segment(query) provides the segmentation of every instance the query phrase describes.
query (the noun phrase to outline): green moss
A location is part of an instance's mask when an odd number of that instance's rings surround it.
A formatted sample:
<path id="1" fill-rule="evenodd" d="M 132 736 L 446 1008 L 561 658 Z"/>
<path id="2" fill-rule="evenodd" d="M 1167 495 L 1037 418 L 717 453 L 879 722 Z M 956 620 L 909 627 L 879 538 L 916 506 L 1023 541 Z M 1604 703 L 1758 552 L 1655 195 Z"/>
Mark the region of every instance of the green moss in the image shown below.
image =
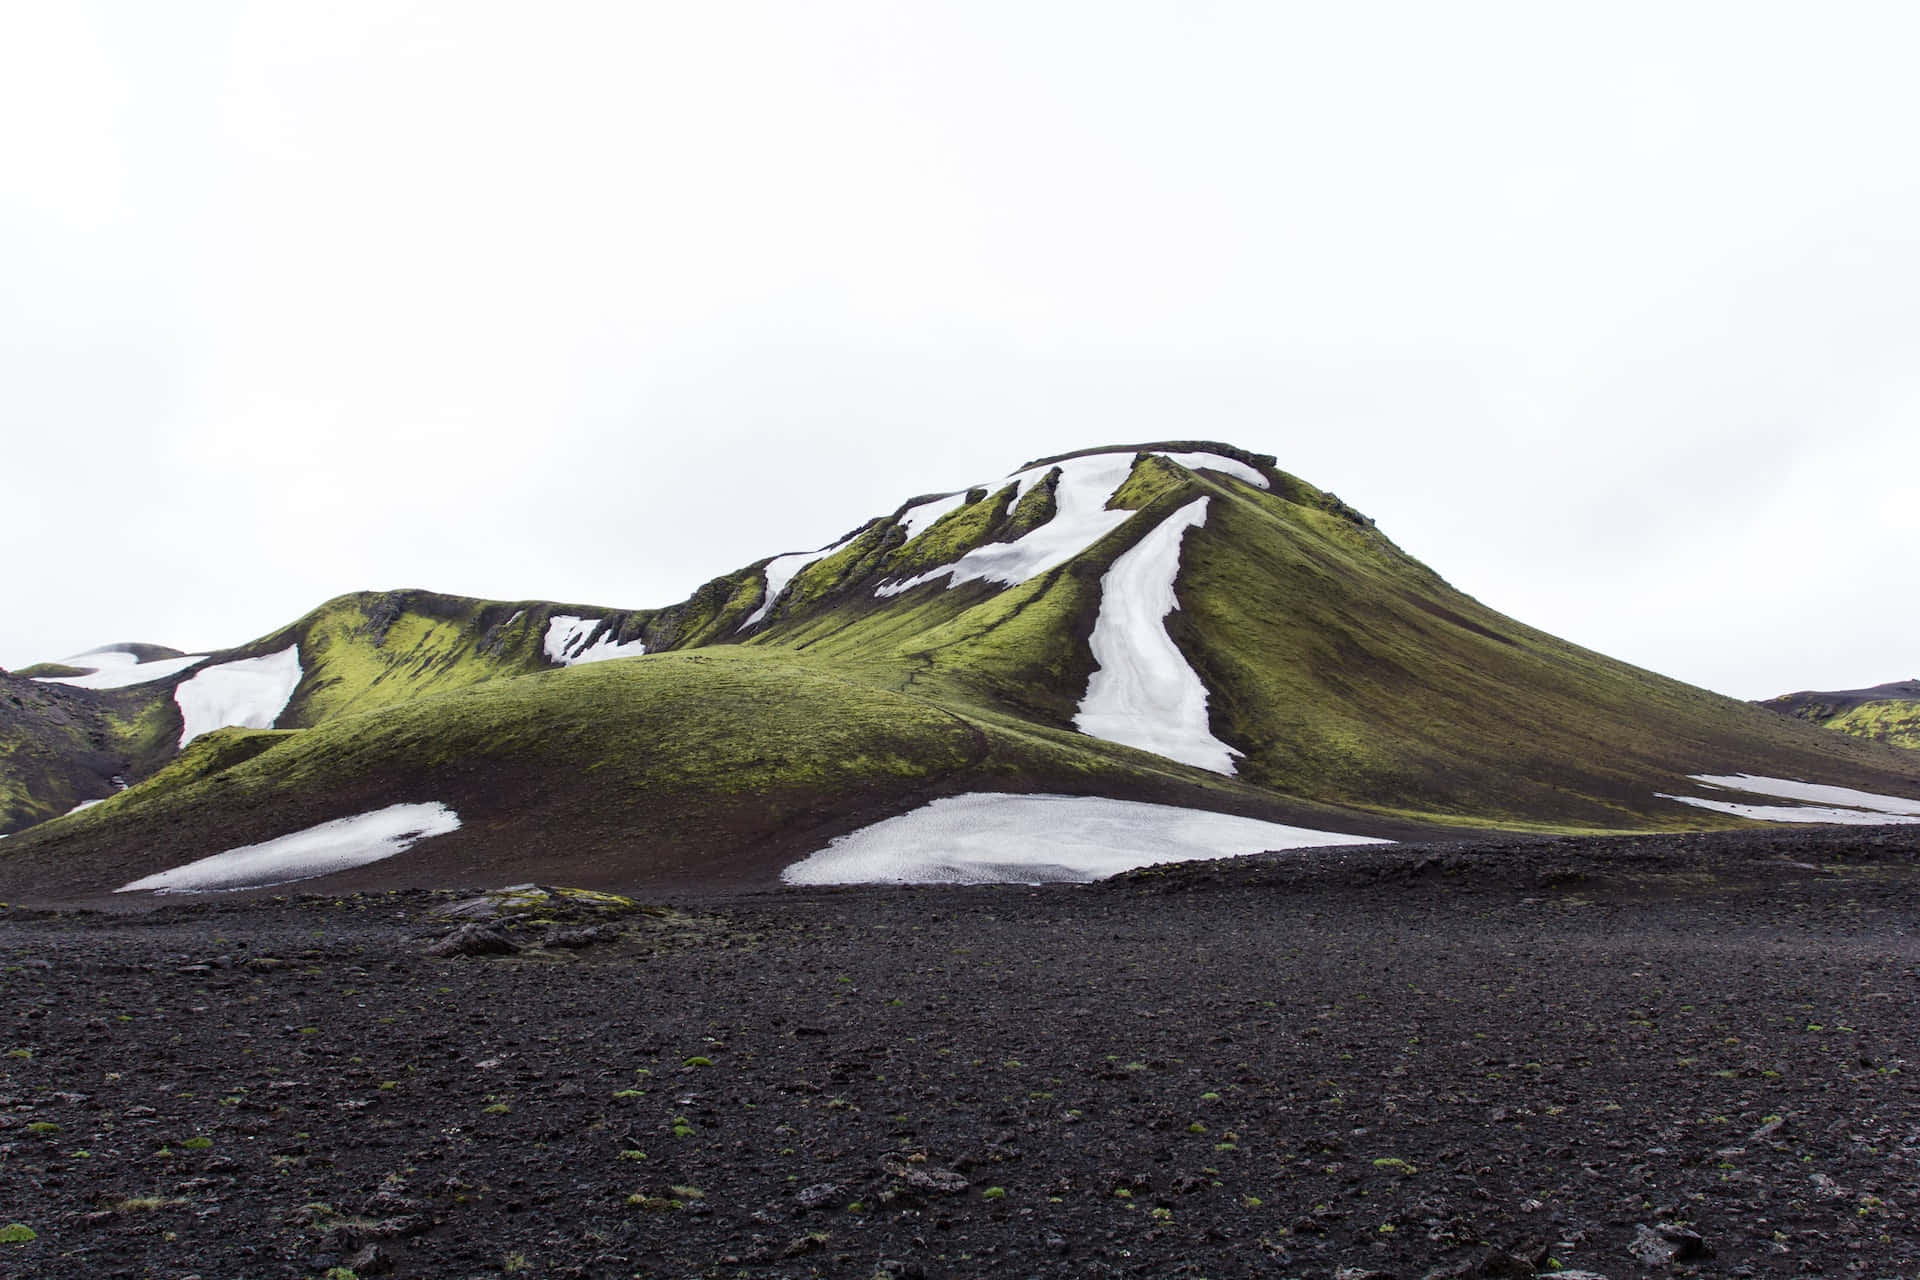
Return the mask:
<path id="1" fill-rule="evenodd" d="M 679 873 L 795 846 L 823 824 L 919 803 L 931 785 L 963 790 L 1010 785 L 1147 794 L 1192 775 L 1185 767 L 1028 720 L 991 704 L 996 670 L 930 654 L 933 676 L 917 682 L 895 668 L 887 674 L 901 689 L 854 678 L 826 659 L 762 646 L 726 646 L 563 669 L 498 681 L 287 734 L 272 749 L 195 780 L 136 786 L 118 801 L 114 820 L 72 828 L 60 823 L 7 842 L 0 859 L 9 887 L 44 876 L 70 881 L 75 864 L 97 859 L 106 887 L 216 849 L 268 839 L 298 826 L 404 799 L 446 801 L 462 815 L 463 829 L 421 848 L 457 854 L 463 839 L 495 829 L 559 833 L 569 863 L 591 862 L 609 882 Z M 501 880 L 551 874 L 551 850 L 517 840 L 488 863 Z M 1243 806 L 1259 795 L 1223 778 L 1185 783 L 1193 794 L 1218 790 Z M 1054 575 L 1053 593 L 1083 590 L 1076 576 Z M 1021 590 L 1046 595 L 1038 581 Z"/>
<path id="2" fill-rule="evenodd" d="M 143 784 L 149 794 L 186 786 L 256 758 L 265 752 L 298 736 L 299 730 L 265 730 L 229 727 L 215 730 L 195 739 L 166 766 Z"/>
<path id="3" fill-rule="evenodd" d="M 651 615 L 644 634 L 650 654 L 733 640 L 743 619 L 757 608 L 764 593 L 764 575 L 757 569 L 745 569 L 704 583 L 687 601 Z"/>
<path id="4" fill-rule="evenodd" d="M 898 549 L 887 561 L 884 576 L 895 579 L 909 577 L 933 568 L 953 563 L 970 551 L 987 542 L 1011 540 L 999 534 L 1017 486 L 1008 485 L 991 494 L 978 490 L 968 493 L 968 501 L 940 518 Z"/>
<path id="5" fill-rule="evenodd" d="M 1056 492 L 1061 472 L 1056 466 L 1029 489 L 1014 508 L 999 540 L 1012 541 L 1051 521 L 1057 512 Z"/>
<path id="6" fill-rule="evenodd" d="M 1905 748 L 1920 748 L 1920 702 L 1904 700 L 1867 701 L 1824 720 L 1825 727 L 1863 738 Z"/>
<path id="7" fill-rule="evenodd" d="M 332 601 L 297 624 L 290 637 L 299 642 L 304 676 L 280 723 L 306 727 L 541 668 L 547 663 L 540 651 L 547 619 L 566 610 L 555 606 L 516 607 L 494 602 L 404 592 L 348 596 Z M 264 650 L 274 647 L 271 639 L 256 646 Z"/>
<path id="8" fill-rule="evenodd" d="M 13 1244 L 30 1243 L 38 1238 L 38 1233 L 23 1223 L 10 1223 L 0 1227 L 0 1244 Z"/>
<path id="9" fill-rule="evenodd" d="M 810 608 L 832 595 L 850 579 L 859 578 L 871 569 L 885 553 L 890 530 L 885 522 L 875 521 L 840 550 L 806 566 L 790 581 L 776 607 L 776 613 L 786 614 Z"/>
<path id="10" fill-rule="evenodd" d="M 92 669 L 77 667 L 51 662 L 43 662 L 26 667 L 12 673 L 18 677 L 28 679 L 47 679 L 79 677 L 89 674 Z"/>
<path id="11" fill-rule="evenodd" d="M 1804 768 L 1833 776 L 1837 763 L 1782 718 L 1591 653 L 1506 619 L 1453 589 L 1370 527 L 1344 514 L 1313 491 L 1302 503 L 1277 494 L 1212 501 L 1207 523 L 1186 535 L 1178 593 L 1183 608 L 1169 617 L 1168 628 L 1208 685 L 1214 733 L 1246 753 L 1241 776 L 1280 792 L 1422 821 L 1562 829 L 1698 828 L 1735 822 L 1657 799 L 1656 791 L 1687 789 L 1686 774 L 1716 768 Z"/>
<path id="12" fill-rule="evenodd" d="M 1150 454 L 1138 459 L 1128 476 L 1107 504 L 1110 509 L 1140 510 L 1171 494 L 1191 492 L 1193 473 L 1162 456 Z"/>

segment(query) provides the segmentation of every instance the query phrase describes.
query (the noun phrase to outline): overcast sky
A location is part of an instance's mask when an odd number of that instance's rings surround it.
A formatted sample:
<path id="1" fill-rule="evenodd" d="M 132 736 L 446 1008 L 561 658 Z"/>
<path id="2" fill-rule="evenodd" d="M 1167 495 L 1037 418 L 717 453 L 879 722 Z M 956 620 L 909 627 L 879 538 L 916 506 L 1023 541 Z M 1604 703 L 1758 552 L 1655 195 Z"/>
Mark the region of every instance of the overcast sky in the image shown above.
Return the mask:
<path id="1" fill-rule="evenodd" d="M 484 596 L 659 607 L 762 555 L 817 546 L 912 495 L 994 478 L 1032 457 L 1108 442 L 1213 437 L 1279 456 L 1280 466 L 1341 495 L 1457 586 L 1521 620 L 1638 664 L 1744 698 L 1920 675 L 1920 81 L 1912 5 L 979 3 L 251 4 L 0 0 L 0 665 L 15 667 L 123 639 L 196 649 L 244 643 L 345 590 L 415 586 Z"/>

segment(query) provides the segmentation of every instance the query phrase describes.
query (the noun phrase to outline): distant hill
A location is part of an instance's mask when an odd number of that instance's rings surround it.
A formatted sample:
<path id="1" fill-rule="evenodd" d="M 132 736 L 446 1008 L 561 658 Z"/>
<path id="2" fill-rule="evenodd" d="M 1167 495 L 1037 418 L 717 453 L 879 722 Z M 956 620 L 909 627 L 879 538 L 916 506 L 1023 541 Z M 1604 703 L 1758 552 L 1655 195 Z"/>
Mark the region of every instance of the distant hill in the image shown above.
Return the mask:
<path id="1" fill-rule="evenodd" d="M 1911 749 L 1920 749 L 1920 679 L 1888 683 L 1864 689 L 1832 692 L 1806 691 L 1782 695 L 1759 703 L 1766 708 L 1854 736 Z"/>
<path id="2" fill-rule="evenodd" d="M 822 548 L 760 559 L 661 609 L 479 600 L 408 590 L 346 595 L 262 638 L 210 655 L 77 655 L 36 679 L 8 678 L 13 711 L 0 725 L 0 897 L 69 897 L 103 893 L 207 855 L 298 835 L 300 876 L 330 873 L 329 885 L 488 883 L 538 879 L 616 888 L 671 883 L 764 884 L 832 839 L 970 792 L 1139 800 L 1353 836 L 1394 837 L 1485 829 L 1573 832 L 1701 828 L 1781 815 L 1785 798 L 1839 806 L 1786 815 L 1865 821 L 1920 796 L 1920 758 L 1697 689 L 1574 646 L 1486 608 L 1401 551 L 1369 518 L 1258 454 L 1213 442 L 1104 447 L 1040 460 L 999 479 L 913 498 Z M 325 825 L 375 816 L 395 856 L 361 864 L 372 828 Z"/>

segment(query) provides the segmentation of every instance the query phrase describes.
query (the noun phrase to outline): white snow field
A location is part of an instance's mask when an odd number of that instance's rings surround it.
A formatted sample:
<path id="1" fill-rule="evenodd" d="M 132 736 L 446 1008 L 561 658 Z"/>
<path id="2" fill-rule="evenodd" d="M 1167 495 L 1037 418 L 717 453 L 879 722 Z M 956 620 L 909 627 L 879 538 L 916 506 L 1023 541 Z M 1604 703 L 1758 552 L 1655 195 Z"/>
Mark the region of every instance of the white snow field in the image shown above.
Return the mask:
<path id="1" fill-rule="evenodd" d="M 1728 799 L 1660 794 L 1664 798 L 1701 808 L 1762 821 L 1859 825 L 1876 825 L 1920 822 L 1920 800 L 1867 792 L 1836 786 L 1742 774 L 1738 775 L 1691 775 L 1693 780 L 1720 791 L 1798 801 L 1815 801 L 1819 804 L 1766 805 Z"/>
<path id="2" fill-rule="evenodd" d="M 874 594 L 889 598 L 945 575 L 948 588 L 981 579 L 1011 586 L 1026 582 L 1084 552 L 1136 513 L 1129 510 L 1108 510 L 1107 504 L 1132 471 L 1134 453 L 1106 453 L 1067 459 L 1057 464 L 1062 473 L 1055 491 L 1056 511 L 1052 520 L 1010 543 L 987 543 L 968 552 L 954 562 L 905 579 L 880 584 Z M 1232 459 L 1206 453 L 1161 453 L 1165 457 L 1191 470 L 1214 469 L 1266 489 L 1268 482 L 1256 469 Z M 1053 469 L 1050 465 L 1031 468 L 1007 478 L 1017 481 L 1016 502 Z"/>
<path id="3" fill-rule="evenodd" d="M 808 565 L 836 553 L 852 543 L 867 526 L 839 542 L 809 553 L 793 553 L 773 558 L 763 568 L 765 590 L 761 604 L 741 623 L 737 630 L 745 630 L 763 620 L 794 577 Z"/>
<path id="4" fill-rule="evenodd" d="M 265 842 L 233 849 L 131 882 L 114 892 L 198 893 L 259 888 L 317 877 L 383 860 L 405 851 L 421 840 L 453 831 L 462 825 L 457 814 L 442 803 L 397 804 L 368 813 L 327 822 Z"/>
<path id="5" fill-rule="evenodd" d="M 594 632 L 604 620 L 555 615 L 550 618 L 544 641 L 544 652 L 549 660 L 564 667 L 617 658 L 643 655 L 646 651 L 644 642 L 638 639 L 624 643 L 616 643 L 611 631 L 595 643 L 588 644 Z"/>
<path id="6" fill-rule="evenodd" d="M 841 837 L 782 872 L 783 881 L 797 885 L 876 883 L 1014 883 L 1085 882 L 1156 863 L 1208 859 L 1273 850 L 1387 842 L 1365 837 L 1301 828 L 1203 810 L 1104 798 L 972 793 L 940 800 Z"/>
<path id="7" fill-rule="evenodd" d="M 122 688 L 163 680 L 204 660 L 204 654 L 158 659 L 142 663 L 133 652 L 110 646 L 60 660 L 60 665 L 81 669 L 93 668 L 89 674 L 69 677 L 36 677 L 36 681 L 99 690 Z"/>
<path id="8" fill-rule="evenodd" d="M 294 694 L 303 674 L 297 644 L 270 655 L 227 662 L 205 668 L 177 686 L 173 694 L 182 714 L 183 728 L 179 745 L 183 748 L 200 735 L 225 727 L 271 728 Z"/>
<path id="9" fill-rule="evenodd" d="M 1114 562 L 1102 577 L 1099 609 L 1089 644 L 1097 665 L 1073 722 L 1080 732 L 1223 774 L 1233 775 L 1235 750 L 1211 735 L 1207 711 L 1208 691 L 1166 631 L 1164 619 L 1179 606 L 1174 592 L 1185 530 L 1205 524 L 1209 499 L 1202 497 L 1175 511 Z"/>

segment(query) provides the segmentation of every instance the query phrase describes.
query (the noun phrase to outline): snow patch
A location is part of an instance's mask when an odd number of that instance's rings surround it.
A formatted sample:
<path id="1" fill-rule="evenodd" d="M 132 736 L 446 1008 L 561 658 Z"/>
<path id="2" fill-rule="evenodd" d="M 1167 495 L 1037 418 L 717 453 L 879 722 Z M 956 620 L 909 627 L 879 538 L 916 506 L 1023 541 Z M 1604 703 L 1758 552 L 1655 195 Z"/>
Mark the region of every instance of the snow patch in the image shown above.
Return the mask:
<path id="1" fill-rule="evenodd" d="M 36 681 L 99 690 L 123 688 L 163 680 L 203 661 L 207 655 L 199 654 L 141 662 L 136 655 L 123 649 L 107 647 L 60 660 L 61 665 L 83 670 L 92 668 L 88 674 L 69 677 L 36 677 Z"/>
<path id="2" fill-rule="evenodd" d="M 1696 807 L 1767 822 L 1857 825 L 1881 825 L 1905 823 L 1920 823 L 1920 818 L 1896 816 L 1859 810 L 1808 806 L 1771 806 L 1660 793 L 1660 797 Z"/>
<path id="3" fill-rule="evenodd" d="M 173 695 L 182 715 L 183 729 L 179 745 L 183 748 L 200 735 L 225 727 L 271 728 L 289 702 L 303 676 L 297 643 L 269 656 L 226 662 L 207 667 L 176 687 Z"/>
<path id="4" fill-rule="evenodd" d="M 1745 774 L 1735 775 L 1693 775 L 1694 780 L 1712 787 L 1777 798 L 1856 808 L 1897 815 L 1920 816 L 1920 799 L 1865 792 L 1837 786 L 1810 783 Z"/>
<path id="5" fill-rule="evenodd" d="M 1920 822 L 1920 800 L 1869 792 L 1842 787 L 1746 774 L 1732 775 L 1691 775 L 1693 780 L 1712 789 L 1816 804 L 1762 805 L 1729 799 L 1661 794 L 1659 798 L 1756 820 L 1773 822 L 1872 825 Z"/>
<path id="6" fill-rule="evenodd" d="M 763 568 L 765 589 L 762 602 L 736 629 L 743 631 L 762 621 L 796 575 L 811 563 L 828 557 L 851 545 L 865 529 L 863 528 L 839 542 L 810 553 L 794 553 L 773 558 Z"/>
<path id="7" fill-rule="evenodd" d="M 910 542 L 943 517 L 965 505 L 967 493 L 964 491 L 913 506 L 901 514 L 899 522 L 906 532 L 905 542 Z"/>
<path id="8" fill-rule="evenodd" d="M 963 883 L 1089 881 L 1156 863 L 1208 859 L 1272 850 L 1386 842 L 1370 838 L 1295 827 L 1209 811 L 1105 798 L 972 793 L 943 799 L 838 838 L 782 872 L 784 882 L 799 885 L 871 883 Z"/>
<path id="9" fill-rule="evenodd" d="M 457 814 L 442 803 L 397 804 L 365 814 L 334 820 L 262 843 L 240 847 L 131 882 L 114 892 L 199 893 L 259 888 L 317 877 L 383 860 L 405 851 L 423 839 L 452 832 L 462 825 Z"/>
<path id="10" fill-rule="evenodd" d="M 646 651 L 644 641 L 637 639 L 622 644 L 615 642 L 612 627 L 596 642 L 592 642 L 593 633 L 605 623 L 604 619 L 555 615 L 550 618 L 544 641 L 545 656 L 557 665 L 571 666 L 617 658 L 643 655 Z"/>
<path id="11" fill-rule="evenodd" d="M 1189 470 L 1195 471 L 1207 469 L 1220 471 L 1262 489 L 1270 489 L 1270 483 L 1266 476 L 1252 466 L 1224 456 L 1205 452 L 1189 452 L 1185 453 L 1161 453 L 1157 455 L 1168 459 Z"/>
<path id="12" fill-rule="evenodd" d="M 1208 691 L 1168 634 L 1163 620 L 1179 606 L 1174 590 L 1185 531 L 1205 524 L 1209 500 L 1201 497 L 1174 512 L 1113 563 L 1101 580 L 1101 601 L 1089 645 L 1097 665 L 1073 723 L 1083 733 L 1231 776 L 1237 751 L 1211 735 L 1207 711 Z"/>
<path id="13" fill-rule="evenodd" d="M 1013 542 L 989 543 L 971 550 L 954 562 L 903 580 L 879 584 L 874 593 L 880 598 L 892 597 L 944 575 L 949 588 L 980 579 L 1010 586 L 1026 582 L 1080 555 L 1136 513 L 1129 510 L 1109 510 L 1107 505 L 1132 471 L 1136 454 L 1122 452 L 1087 455 L 1028 469 L 1008 478 L 1016 482 L 1016 504 L 1056 466 L 1062 471 L 1055 492 L 1056 511 L 1052 519 Z M 1159 453 L 1190 470 L 1213 468 L 1266 489 L 1268 482 L 1256 469 L 1232 459 L 1206 453 Z"/>
<path id="14" fill-rule="evenodd" d="M 989 543 L 969 551 L 952 564 L 876 588 L 876 597 L 891 597 L 943 576 L 947 578 L 949 588 L 980 579 L 1011 586 L 1026 582 L 1082 553 L 1135 514 L 1129 510 L 1106 510 L 1106 505 L 1132 470 L 1133 454 L 1101 454 L 1064 461 L 1055 493 L 1056 513 L 1052 519 L 1013 542 Z M 1016 474 L 1022 493 L 1046 476 L 1050 466 Z"/>

